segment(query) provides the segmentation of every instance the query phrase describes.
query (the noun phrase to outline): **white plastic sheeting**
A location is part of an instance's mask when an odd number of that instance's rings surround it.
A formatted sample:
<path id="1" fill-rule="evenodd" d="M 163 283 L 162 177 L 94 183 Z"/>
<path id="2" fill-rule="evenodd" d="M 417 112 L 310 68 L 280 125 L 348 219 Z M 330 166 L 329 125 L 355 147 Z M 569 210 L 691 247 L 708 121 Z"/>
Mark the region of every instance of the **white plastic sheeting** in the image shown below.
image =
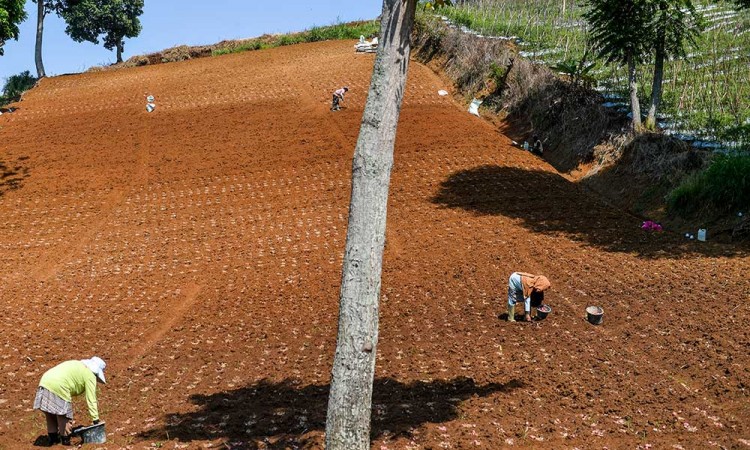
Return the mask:
<path id="1" fill-rule="evenodd" d="M 476 99 L 473 99 L 469 107 L 468 112 L 478 117 L 480 116 L 478 109 L 481 104 L 484 101 Z"/>

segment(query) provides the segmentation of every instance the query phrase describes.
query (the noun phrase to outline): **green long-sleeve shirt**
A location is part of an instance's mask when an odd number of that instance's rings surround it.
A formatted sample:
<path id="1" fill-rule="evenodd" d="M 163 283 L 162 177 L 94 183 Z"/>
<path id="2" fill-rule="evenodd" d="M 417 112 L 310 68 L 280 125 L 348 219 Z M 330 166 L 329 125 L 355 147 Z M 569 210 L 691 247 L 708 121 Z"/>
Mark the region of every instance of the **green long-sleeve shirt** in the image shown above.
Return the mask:
<path id="1" fill-rule="evenodd" d="M 76 360 L 72 360 L 61 363 L 45 372 L 40 381 L 39 385 L 52 392 L 68 402 L 72 402 L 72 397 L 80 395 L 85 392 L 85 396 L 91 418 L 94 420 L 99 420 L 96 392 L 97 382 L 96 375 L 80 361 Z"/>

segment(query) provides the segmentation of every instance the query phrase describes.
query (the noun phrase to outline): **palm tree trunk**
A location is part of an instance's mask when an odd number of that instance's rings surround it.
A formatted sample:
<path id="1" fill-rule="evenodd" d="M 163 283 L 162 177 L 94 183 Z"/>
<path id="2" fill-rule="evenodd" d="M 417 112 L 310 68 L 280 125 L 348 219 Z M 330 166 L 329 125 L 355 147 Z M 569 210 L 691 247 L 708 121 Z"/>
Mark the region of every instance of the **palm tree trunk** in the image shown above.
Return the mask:
<path id="1" fill-rule="evenodd" d="M 380 40 L 353 161 L 351 197 L 339 303 L 340 307 L 337 343 L 333 366 L 326 425 L 326 450 L 370 450 L 371 405 L 378 335 L 379 299 L 386 224 L 387 203 L 396 131 L 404 92 L 410 53 L 410 36 L 417 0 L 383 0 Z"/>
<path id="2" fill-rule="evenodd" d="M 35 62 L 38 78 L 42 78 L 46 76 L 43 64 L 42 54 L 43 32 L 43 24 L 45 16 L 45 7 L 44 0 L 37 0 L 37 27 L 36 32 L 35 55 Z"/>
<path id="3" fill-rule="evenodd" d="M 639 130 L 641 127 L 641 116 L 640 107 L 637 90 L 637 75 L 635 58 L 631 55 L 627 55 L 628 75 L 628 80 L 630 95 L 632 118 L 632 125 L 635 130 Z"/>
<path id="4" fill-rule="evenodd" d="M 665 53 L 663 43 L 662 41 L 656 50 L 654 71 L 650 104 L 645 127 L 652 130 L 656 128 L 656 113 L 661 100 Z"/>
<path id="5" fill-rule="evenodd" d="M 666 23 L 668 20 L 668 12 L 669 5 L 663 1 L 659 5 L 659 19 L 656 44 L 655 55 L 654 72 L 652 85 L 650 105 L 645 127 L 652 130 L 656 128 L 656 113 L 661 101 L 664 66 L 664 62 L 666 55 L 665 49 L 666 41 Z"/>

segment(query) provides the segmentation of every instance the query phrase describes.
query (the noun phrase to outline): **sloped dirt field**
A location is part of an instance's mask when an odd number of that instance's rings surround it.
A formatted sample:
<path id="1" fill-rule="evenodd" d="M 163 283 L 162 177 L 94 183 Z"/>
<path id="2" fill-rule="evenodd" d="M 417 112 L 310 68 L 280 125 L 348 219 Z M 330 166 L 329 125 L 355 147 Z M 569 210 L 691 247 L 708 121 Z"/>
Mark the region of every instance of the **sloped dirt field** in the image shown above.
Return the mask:
<path id="1" fill-rule="evenodd" d="M 100 390 L 100 408 L 108 430 L 107 448 L 321 448 L 330 369 L 335 343 L 339 279 L 346 232 L 351 160 L 374 57 L 354 54 L 350 42 L 305 45 L 156 66 L 47 79 L 22 102 L 17 112 L 0 117 L 0 216 L 0 326 L 0 449 L 27 449 L 44 430 L 42 415 L 31 407 L 41 373 L 62 360 L 98 355 L 108 360 L 108 384 Z M 399 130 L 391 189 L 373 413 L 373 449 L 624 448 L 750 448 L 750 307 L 750 257 L 745 249 L 687 241 L 676 233 L 647 234 L 639 229 L 640 220 L 605 204 L 555 173 L 545 162 L 510 146 L 508 139 L 437 91 L 446 87 L 426 68 L 413 62 Z M 509 324 L 501 320 L 509 273 L 516 270 L 547 274 L 554 287 L 547 299 L 554 312 L 543 322 Z M 351 88 L 342 112 L 328 112 L 331 91 L 347 83 Z M 586 305 L 602 305 L 605 323 L 595 327 L 584 320 Z M 156 96 L 157 110 L 145 112 L 145 93 Z M 88 423 L 85 405 L 76 402 L 78 420 Z"/>

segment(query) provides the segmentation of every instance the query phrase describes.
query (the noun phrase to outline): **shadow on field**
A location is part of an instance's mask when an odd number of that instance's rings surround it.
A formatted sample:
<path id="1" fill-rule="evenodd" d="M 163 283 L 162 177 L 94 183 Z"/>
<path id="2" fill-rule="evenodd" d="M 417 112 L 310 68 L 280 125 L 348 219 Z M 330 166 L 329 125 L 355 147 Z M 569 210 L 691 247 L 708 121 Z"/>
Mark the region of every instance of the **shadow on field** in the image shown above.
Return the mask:
<path id="1" fill-rule="evenodd" d="M 533 171 L 517 168 L 486 165 L 454 173 L 442 183 L 438 193 L 432 202 L 452 208 L 460 208 L 483 215 L 499 215 L 520 219 L 525 227 L 535 232 L 557 234 L 601 248 L 607 251 L 634 253 L 646 258 L 669 258 L 692 255 L 744 256 L 748 250 L 731 246 L 687 241 L 681 234 L 666 232 L 647 232 L 639 229 L 643 220 L 607 204 L 580 186 L 556 174 L 542 171 Z"/>
<path id="2" fill-rule="evenodd" d="M 4 162 L 0 160 L 0 197 L 7 191 L 20 188 L 24 179 L 29 177 L 29 168 L 19 165 L 11 167 Z M 23 160 L 26 158 L 21 158 L 18 160 Z"/>
<path id="3" fill-rule="evenodd" d="M 306 448 L 312 445 L 322 445 L 321 433 L 307 434 L 312 431 L 324 432 L 329 389 L 329 385 L 314 385 L 300 386 L 297 381 L 287 380 L 276 383 L 263 380 L 251 386 L 210 395 L 192 395 L 189 400 L 200 409 L 191 413 L 167 415 L 165 427 L 144 432 L 138 437 L 150 440 L 176 439 L 183 442 L 198 440 L 225 440 L 226 448 L 239 449 L 265 448 L 269 449 Z M 475 396 L 484 397 L 497 392 L 506 392 L 525 387 L 522 382 L 514 380 L 504 384 L 476 385 L 471 378 L 460 378 L 427 382 L 402 383 L 391 378 L 375 379 L 373 397 L 372 424 L 372 439 L 387 434 L 394 437 L 401 435 L 409 436 L 412 429 L 427 423 L 440 423 L 457 419 L 461 402 Z"/>

